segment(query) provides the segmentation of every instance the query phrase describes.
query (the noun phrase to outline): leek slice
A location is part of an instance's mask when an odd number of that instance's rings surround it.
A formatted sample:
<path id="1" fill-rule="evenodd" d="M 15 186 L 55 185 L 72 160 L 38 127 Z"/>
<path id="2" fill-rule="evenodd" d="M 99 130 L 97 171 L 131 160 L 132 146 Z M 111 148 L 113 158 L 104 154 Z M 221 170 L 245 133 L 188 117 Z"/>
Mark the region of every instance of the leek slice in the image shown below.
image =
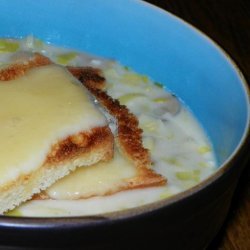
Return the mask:
<path id="1" fill-rule="evenodd" d="M 78 54 L 75 52 L 70 52 L 62 54 L 61 54 L 57 56 L 57 60 L 56 58 L 57 63 L 64 65 L 67 65 L 71 60 L 75 59 Z"/>
<path id="2" fill-rule="evenodd" d="M 201 154 L 205 154 L 209 152 L 211 152 L 211 148 L 209 146 L 205 145 L 206 146 L 202 146 L 198 148 L 198 152 Z"/>
<path id="3" fill-rule="evenodd" d="M 193 170 L 191 171 L 182 171 L 176 172 L 176 175 L 177 179 L 184 181 L 191 180 L 197 181 L 197 183 L 200 179 L 200 170 Z"/>
<path id="4" fill-rule="evenodd" d="M 0 39 L 0 53 L 16 52 L 19 48 L 19 43 L 17 42 L 7 40 L 3 39 Z"/>
<path id="5" fill-rule="evenodd" d="M 145 84 L 148 83 L 148 77 L 144 75 L 141 75 L 133 73 L 126 73 L 122 75 L 121 79 L 121 83 L 122 83 L 126 85 L 133 86 L 137 86 L 141 84 Z"/>
<path id="6" fill-rule="evenodd" d="M 137 93 L 131 93 L 123 95 L 118 98 L 120 103 L 123 105 L 125 105 L 129 102 L 135 99 L 136 98 L 145 96 L 143 94 Z"/>

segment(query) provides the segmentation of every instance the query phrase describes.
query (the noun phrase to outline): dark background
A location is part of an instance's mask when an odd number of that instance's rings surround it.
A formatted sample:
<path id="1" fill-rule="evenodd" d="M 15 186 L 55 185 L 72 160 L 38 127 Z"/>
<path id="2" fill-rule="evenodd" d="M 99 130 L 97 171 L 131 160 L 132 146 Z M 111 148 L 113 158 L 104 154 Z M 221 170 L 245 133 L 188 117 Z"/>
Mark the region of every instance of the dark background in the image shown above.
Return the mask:
<path id="1" fill-rule="evenodd" d="M 231 57 L 236 63 L 243 73 L 249 85 L 250 83 L 250 0 L 146 0 L 149 2 L 167 10 L 172 13 L 180 17 L 205 33 L 223 48 Z M 209 250 L 218 249 L 235 250 L 233 249 L 246 250 L 250 249 L 250 169 L 248 166 L 243 172 L 237 189 L 235 193 L 231 208 L 228 217 L 219 234 L 209 247 Z M 249 153 L 246 157 L 250 158 Z"/>

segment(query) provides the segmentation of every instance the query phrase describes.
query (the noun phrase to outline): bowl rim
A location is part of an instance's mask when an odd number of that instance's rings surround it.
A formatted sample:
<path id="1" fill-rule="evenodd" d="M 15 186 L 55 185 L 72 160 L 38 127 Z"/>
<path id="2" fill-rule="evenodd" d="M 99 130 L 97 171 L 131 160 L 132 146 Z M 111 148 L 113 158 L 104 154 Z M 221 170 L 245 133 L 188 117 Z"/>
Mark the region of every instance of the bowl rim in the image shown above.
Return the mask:
<path id="1" fill-rule="evenodd" d="M 153 4 L 140 0 L 131 0 L 139 4 L 153 8 L 157 11 L 159 11 L 169 15 L 175 19 L 181 24 L 194 31 L 200 36 L 204 38 L 220 52 L 222 53 L 231 65 L 233 69 L 237 72 L 246 96 L 246 100 L 248 104 L 248 120 L 246 124 L 245 129 L 240 141 L 237 146 L 224 163 L 220 165 L 216 171 L 205 179 L 194 186 L 170 197 L 148 204 L 127 209 L 88 216 L 75 216 L 67 217 L 69 216 L 55 217 L 24 217 L 0 215 L 0 227 L 7 227 L 9 228 L 14 227 L 18 229 L 33 228 L 37 228 L 54 229 L 61 226 L 61 225 L 73 227 L 83 227 L 91 225 L 97 225 L 105 223 L 114 222 L 126 219 L 131 219 L 139 216 L 143 216 L 153 211 L 156 211 L 168 206 L 175 204 L 180 201 L 188 198 L 205 189 L 220 178 L 233 167 L 233 162 L 244 148 L 246 148 L 250 141 L 250 88 L 245 77 L 240 68 L 228 53 L 215 41 L 202 31 L 188 22 L 172 13 Z"/>

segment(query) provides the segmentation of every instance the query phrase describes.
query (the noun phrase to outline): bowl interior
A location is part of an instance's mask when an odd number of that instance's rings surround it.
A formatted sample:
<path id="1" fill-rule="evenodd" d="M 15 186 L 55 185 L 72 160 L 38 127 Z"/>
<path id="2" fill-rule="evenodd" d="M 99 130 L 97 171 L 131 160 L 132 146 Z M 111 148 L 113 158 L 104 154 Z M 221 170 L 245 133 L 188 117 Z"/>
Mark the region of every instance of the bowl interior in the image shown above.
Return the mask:
<path id="1" fill-rule="evenodd" d="M 175 17 L 157 8 L 137 0 L 110 0 L 106 1 L 98 0 L 75 1 L 69 0 L 40 1 L 26 0 L 1 0 L 0 5 L 1 10 L 0 23 L 0 37 L 18 38 L 32 34 L 48 42 L 85 51 L 107 57 L 116 59 L 122 63 L 130 66 L 139 72 L 151 76 L 154 80 L 164 83 L 166 87 L 183 101 L 195 115 L 205 129 L 212 142 L 217 158 L 218 164 L 223 164 L 240 144 L 249 122 L 249 102 L 246 87 L 242 82 L 240 75 L 225 54 L 212 42 L 206 37 Z"/>

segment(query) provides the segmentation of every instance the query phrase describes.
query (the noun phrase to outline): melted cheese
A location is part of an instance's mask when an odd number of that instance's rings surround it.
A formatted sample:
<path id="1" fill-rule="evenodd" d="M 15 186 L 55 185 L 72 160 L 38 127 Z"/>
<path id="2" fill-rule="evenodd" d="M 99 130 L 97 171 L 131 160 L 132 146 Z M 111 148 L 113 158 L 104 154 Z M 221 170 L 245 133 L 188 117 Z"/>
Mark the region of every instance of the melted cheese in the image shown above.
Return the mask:
<path id="1" fill-rule="evenodd" d="M 79 168 L 69 175 L 58 181 L 53 185 L 46 190 L 47 194 L 53 199 L 61 200 L 68 199 L 78 199 L 84 197 L 89 197 L 97 194 L 102 195 L 106 194 L 107 190 L 110 192 L 115 191 L 119 188 L 126 185 L 126 179 L 135 176 L 136 172 L 135 167 L 128 161 L 116 150 L 113 159 L 107 163 L 105 162 L 100 162 L 94 166 L 91 166 L 83 168 Z"/>
<path id="2" fill-rule="evenodd" d="M 52 145 L 58 142 L 58 141 L 71 135 L 98 126 L 102 126 L 106 124 L 106 120 L 93 103 L 86 89 L 72 77 L 69 73 L 59 66 L 51 65 L 30 70 L 25 76 L 6 82 L 0 82 L 0 136 L 1 140 L 0 149 L 0 184 L 13 180 L 21 174 L 25 174 L 36 169 L 42 165 Z"/>

